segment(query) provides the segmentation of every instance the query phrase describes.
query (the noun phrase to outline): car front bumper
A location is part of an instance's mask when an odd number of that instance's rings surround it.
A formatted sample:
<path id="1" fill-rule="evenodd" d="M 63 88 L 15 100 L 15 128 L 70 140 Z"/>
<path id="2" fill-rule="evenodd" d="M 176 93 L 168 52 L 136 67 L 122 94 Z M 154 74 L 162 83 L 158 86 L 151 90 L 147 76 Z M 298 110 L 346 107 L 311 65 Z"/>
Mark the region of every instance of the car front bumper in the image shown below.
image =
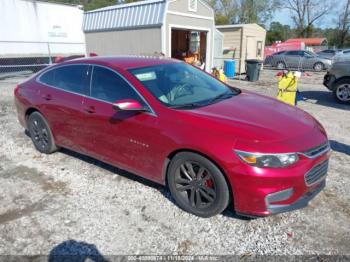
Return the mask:
<path id="1" fill-rule="evenodd" d="M 291 204 L 280 205 L 278 204 L 273 204 L 274 201 L 278 200 L 278 193 L 274 193 L 266 196 L 265 199 L 267 210 L 271 213 L 269 214 L 274 214 L 292 211 L 293 210 L 300 209 L 306 207 L 311 200 L 320 192 L 325 188 L 326 182 L 324 179 L 323 181 L 318 184 L 311 190 L 307 192 L 298 199 L 298 200 Z M 280 194 L 281 197 L 283 193 L 287 191 L 283 191 Z M 276 199 L 272 199 L 273 196 Z"/>
<path id="2" fill-rule="evenodd" d="M 289 211 L 306 207 L 311 200 L 325 187 L 326 181 L 326 176 L 328 168 L 328 161 L 330 154 L 330 150 L 328 152 L 314 159 L 302 157 L 297 164 L 288 168 L 278 169 L 269 169 L 253 167 L 247 165 L 235 170 L 235 174 L 230 175 L 234 202 L 234 208 L 237 213 L 246 216 L 253 217 L 266 216 Z M 310 184 L 307 183 L 307 176 L 314 171 L 319 169 L 323 173 L 314 181 Z"/>
<path id="3" fill-rule="evenodd" d="M 323 84 L 325 86 L 331 91 L 333 91 L 333 85 L 336 80 L 336 77 L 328 72 L 327 73 L 324 77 Z"/>

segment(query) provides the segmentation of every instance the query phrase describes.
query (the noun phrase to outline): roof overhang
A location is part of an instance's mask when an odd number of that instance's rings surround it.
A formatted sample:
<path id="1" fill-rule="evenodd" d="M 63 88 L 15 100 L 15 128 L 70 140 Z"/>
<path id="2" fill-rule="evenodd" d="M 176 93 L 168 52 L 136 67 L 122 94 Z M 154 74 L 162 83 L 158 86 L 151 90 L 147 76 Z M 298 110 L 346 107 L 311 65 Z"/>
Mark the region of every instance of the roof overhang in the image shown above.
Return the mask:
<path id="1" fill-rule="evenodd" d="M 147 0 L 128 4 L 116 5 L 98 9 L 84 13 L 83 32 L 90 32 L 113 31 L 136 29 L 156 27 L 160 27 L 163 23 L 163 18 L 165 14 L 166 6 L 166 0 Z"/>

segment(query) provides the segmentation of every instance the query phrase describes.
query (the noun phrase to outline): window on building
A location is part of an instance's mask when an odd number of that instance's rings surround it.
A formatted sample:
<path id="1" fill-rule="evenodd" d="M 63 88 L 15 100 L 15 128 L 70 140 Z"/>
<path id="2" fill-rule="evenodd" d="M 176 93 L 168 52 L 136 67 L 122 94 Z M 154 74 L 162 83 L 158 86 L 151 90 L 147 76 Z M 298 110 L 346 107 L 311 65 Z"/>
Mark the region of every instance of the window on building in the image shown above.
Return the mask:
<path id="1" fill-rule="evenodd" d="M 257 55 L 256 53 L 257 57 L 261 57 L 262 55 L 262 41 L 257 41 Z"/>
<path id="2" fill-rule="evenodd" d="M 191 31 L 190 34 L 190 49 L 191 53 L 198 53 L 200 50 L 200 32 L 195 31 Z"/>

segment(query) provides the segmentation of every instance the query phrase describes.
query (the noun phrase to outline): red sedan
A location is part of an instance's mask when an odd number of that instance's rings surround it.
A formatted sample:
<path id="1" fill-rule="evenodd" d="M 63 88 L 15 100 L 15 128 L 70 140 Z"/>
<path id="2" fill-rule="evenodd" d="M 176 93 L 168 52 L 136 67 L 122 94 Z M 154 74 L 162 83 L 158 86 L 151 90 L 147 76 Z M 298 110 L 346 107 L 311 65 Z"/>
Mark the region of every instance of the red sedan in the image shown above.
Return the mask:
<path id="1" fill-rule="evenodd" d="M 238 213 L 250 216 L 263 216 L 305 207 L 312 198 L 324 188 L 330 149 L 325 130 L 318 121 L 300 109 L 283 104 L 276 100 L 226 85 L 201 70 L 180 61 L 161 58 L 127 57 L 96 57 L 69 61 L 49 67 L 15 88 L 15 99 L 20 123 L 28 130 L 36 149 L 43 153 L 50 154 L 63 147 L 88 155 L 167 186 L 176 202 L 184 210 L 202 217 L 209 217 L 220 213 L 231 204 Z"/>

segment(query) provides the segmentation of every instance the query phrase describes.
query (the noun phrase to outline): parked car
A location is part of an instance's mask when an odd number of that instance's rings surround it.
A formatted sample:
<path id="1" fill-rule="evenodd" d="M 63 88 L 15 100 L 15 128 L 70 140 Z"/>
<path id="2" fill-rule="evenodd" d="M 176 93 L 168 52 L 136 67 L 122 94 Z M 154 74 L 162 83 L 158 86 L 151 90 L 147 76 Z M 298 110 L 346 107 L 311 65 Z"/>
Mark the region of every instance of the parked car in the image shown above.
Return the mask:
<path id="1" fill-rule="evenodd" d="M 288 51 L 277 54 L 272 55 L 269 61 L 272 66 L 281 69 L 297 69 L 301 70 L 312 69 L 316 71 L 321 71 L 327 69 L 331 66 L 332 62 L 331 60 L 323 57 L 318 56 L 312 52 L 301 50 L 291 50 L 293 51 Z"/>
<path id="2" fill-rule="evenodd" d="M 333 92 L 334 96 L 338 102 L 343 103 L 349 103 L 350 101 L 350 60 L 348 61 L 338 62 L 334 63 L 327 73 L 324 77 L 324 84 L 329 90 Z"/>
<path id="3" fill-rule="evenodd" d="M 333 62 L 335 63 L 336 62 L 346 61 L 350 61 L 350 49 L 344 49 L 346 50 L 342 50 L 336 54 L 333 58 Z"/>
<path id="4" fill-rule="evenodd" d="M 341 50 L 335 49 L 325 49 L 327 50 L 323 50 L 316 53 L 318 56 L 326 58 L 331 59 L 337 54 L 341 52 Z"/>
<path id="5" fill-rule="evenodd" d="M 272 65 L 273 63 L 273 57 L 279 55 L 283 54 L 284 53 L 288 51 L 278 51 L 280 52 L 273 53 L 273 54 L 266 57 L 264 61 L 264 65 Z"/>
<path id="6" fill-rule="evenodd" d="M 282 103 L 276 100 L 229 86 L 196 67 L 179 61 L 162 58 L 118 57 L 97 57 L 67 61 L 47 68 L 18 86 L 14 92 L 19 121 L 28 131 L 37 150 L 48 155 L 61 147 L 82 153 L 127 170 L 141 176 L 167 186 L 176 202 L 183 209 L 200 217 L 209 217 L 222 212 L 230 204 L 239 213 L 251 216 L 265 216 L 304 207 L 325 187 L 330 147 L 325 130 L 318 121 L 302 110 Z"/>

